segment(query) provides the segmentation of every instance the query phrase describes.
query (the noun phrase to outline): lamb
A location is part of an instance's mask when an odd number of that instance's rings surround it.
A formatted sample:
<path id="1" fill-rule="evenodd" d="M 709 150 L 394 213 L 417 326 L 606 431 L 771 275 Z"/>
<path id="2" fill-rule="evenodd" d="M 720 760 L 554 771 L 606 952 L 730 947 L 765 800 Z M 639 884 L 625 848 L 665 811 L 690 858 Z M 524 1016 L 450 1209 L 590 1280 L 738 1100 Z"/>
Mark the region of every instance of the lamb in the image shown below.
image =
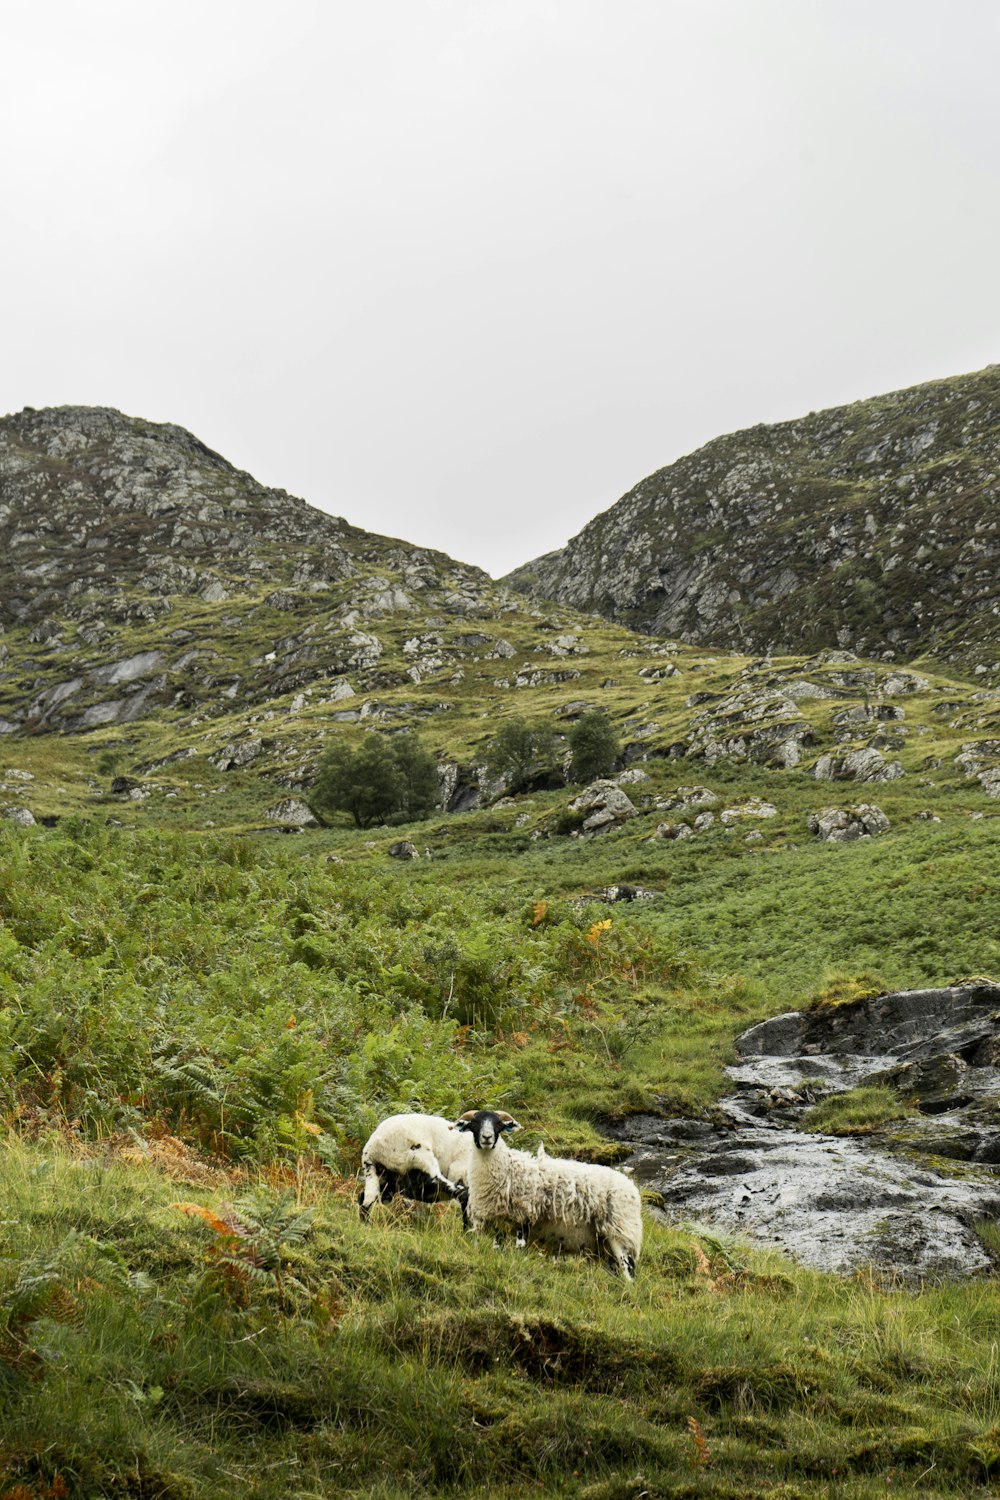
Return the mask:
<path id="1" fill-rule="evenodd" d="M 462 1209 L 463 1222 L 467 1224 L 468 1166 L 471 1150 L 470 1138 L 462 1135 L 446 1118 L 429 1114 L 409 1113 L 388 1117 L 379 1124 L 368 1139 L 362 1153 L 363 1186 L 358 1198 L 361 1220 L 366 1222 L 375 1203 L 391 1200 L 396 1194 L 421 1201 L 438 1201 L 442 1198 L 457 1198 Z"/>
<path id="2" fill-rule="evenodd" d="M 456 1122 L 458 1131 L 471 1133 L 473 1144 L 469 1166 L 467 1222 L 474 1231 L 492 1223 L 505 1222 L 515 1225 L 519 1246 L 529 1241 L 564 1249 L 604 1253 L 627 1280 L 632 1280 L 642 1241 L 641 1199 L 636 1185 L 621 1172 L 605 1166 L 509 1149 L 502 1135 L 522 1127 L 504 1111 L 469 1111 Z"/>

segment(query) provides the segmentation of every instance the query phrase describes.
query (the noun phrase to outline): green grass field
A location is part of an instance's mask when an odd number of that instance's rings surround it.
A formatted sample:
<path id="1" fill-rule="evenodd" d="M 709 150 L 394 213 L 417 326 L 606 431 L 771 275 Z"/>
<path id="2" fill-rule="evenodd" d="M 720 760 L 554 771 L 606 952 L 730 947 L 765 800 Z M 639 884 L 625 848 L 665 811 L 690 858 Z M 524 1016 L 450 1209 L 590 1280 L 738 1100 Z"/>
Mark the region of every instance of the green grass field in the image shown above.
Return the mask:
<path id="1" fill-rule="evenodd" d="M 863 986 L 938 983 L 998 969 L 995 883 L 1000 822 L 958 808 L 938 825 L 904 818 L 882 838 L 837 848 L 795 837 L 806 789 L 774 772 L 779 815 L 761 844 L 716 829 L 699 840 L 649 843 L 633 825 L 600 840 L 532 839 L 517 809 L 543 824 L 556 798 L 525 799 L 510 809 L 366 836 L 345 827 L 287 840 L 113 829 L 82 821 L 0 835 L 0 1084 L 8 1138 L 0 1156 L 0 1496 L 24 1497 L 528 1495 L 778 1497 L 988 1494 L 1000 1470 L 997 1358 L 1000 1300 L 995 1280 L 910 1291 L 820 1275 L 650 1214 L 637 1281 L 628 1287 L 599 1265 L 464 1236 L 455 1207 L 378 1210 L 370 1227 L 357 1222 L 355 1174 L 362 1142 L 379 1116 L 407 1106 L 445 1112 L 499 1103 L 525 1123 L 525 1145 L 612 1159 L 600 1122 L 635 1107 L 702 1113 L 720 1094 L 734 1035 L 760 1017 Z M 656 889 L 656 902 L 605 907 L 590 898 L 620 879 Z M 435 856 L 403 866 L 385 857 L 387 842 L 409 832 Z"/>

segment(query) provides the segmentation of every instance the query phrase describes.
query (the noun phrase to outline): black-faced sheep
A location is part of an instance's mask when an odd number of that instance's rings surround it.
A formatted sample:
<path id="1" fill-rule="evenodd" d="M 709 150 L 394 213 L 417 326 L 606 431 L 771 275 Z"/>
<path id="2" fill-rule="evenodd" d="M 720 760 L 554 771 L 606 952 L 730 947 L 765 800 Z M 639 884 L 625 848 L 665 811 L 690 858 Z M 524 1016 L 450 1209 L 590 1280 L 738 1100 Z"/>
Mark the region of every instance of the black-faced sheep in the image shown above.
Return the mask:
<path id="1" fill-rule="evenodd" d="M 458 1120 L 456 1128 L 472 1136 L 473 1147 L 468 1170 L 468 1223 L 473 1230 L 481 1230 L 490 1224 L 504 1222 L 515 1226 L 519 1244 L 534 1242 L 560 1249 L 605 1254 L 627 1279 L 632 1279 L 642 1240 L 641 1200 L 636 1184 L 623 1174 L 609 1167 L 509 1149 L 503 1135 L 522 1127 L 504 1111 L 469 1111 Z"/>
<path id="2" fill-rule="evenodd" d="M 466 1223 L 468 1166 L 471 1150 L 471 1141 L 446 1119 L 435 1115 L 412 1113 L 391 1116 L 381 1122 L 368 1139 L 362 1153 L 363 1186 L 358 1199 L 362 1221 L 367 1220 L 374 1203 L 390 1201 L 395 1195 L 426 1202 L 457 1197 Z"/>

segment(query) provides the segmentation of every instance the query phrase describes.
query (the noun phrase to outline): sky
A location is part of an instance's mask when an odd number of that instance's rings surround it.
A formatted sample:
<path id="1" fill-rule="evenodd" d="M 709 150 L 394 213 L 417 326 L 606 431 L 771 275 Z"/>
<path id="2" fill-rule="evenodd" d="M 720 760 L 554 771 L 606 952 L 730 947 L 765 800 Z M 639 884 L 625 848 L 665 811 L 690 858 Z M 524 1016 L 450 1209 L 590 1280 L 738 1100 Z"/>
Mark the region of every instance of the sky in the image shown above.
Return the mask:
<path id="1" fill-rule="evenodd" d="M 718 435 L 1000 362 L 1000 4 L 986 0 L 328 0 L 0 0 L 0 413 L 58 404 L 101 405 L 186 427 L 238 466 L 362 527 L 440 549 L 498 575 L 561 544 L 647 474 Z"/>

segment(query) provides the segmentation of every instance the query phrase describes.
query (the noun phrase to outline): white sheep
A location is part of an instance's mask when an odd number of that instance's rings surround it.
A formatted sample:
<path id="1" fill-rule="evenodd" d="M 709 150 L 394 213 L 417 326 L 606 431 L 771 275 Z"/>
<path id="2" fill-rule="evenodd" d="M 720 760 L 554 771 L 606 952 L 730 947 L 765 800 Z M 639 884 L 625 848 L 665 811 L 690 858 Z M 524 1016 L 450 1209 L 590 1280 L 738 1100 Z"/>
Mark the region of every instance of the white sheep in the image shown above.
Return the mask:
<path id="1" fill-rule="evenodd" d="M 502 1135 L 522 1127 L 504 1111 L 469 1111 L 456 1122 L 458 1130 L 472 1135 L 473 1147 L 469 1164 L 467 1222 L 474 1231 L 504 1221 L 516 1227 L 519 1246 L 530 1241 L 562 1249 L 606 1254 L 628 1281 L 632 1279 L 642 1240 L 641 1196 L 634 1182 L 620 1172 L 605 1166 L 546 1156 L 543 1150 L 536 1156 L 507 1147 Z"/>
<path id="2" fill-rule="evenodd" d="M 391 1116 L 380 1122 L 367 1141 L 362 1153 L 363 1186 L 358 1198 L 361 1220 L 366 1221 L 375 1202 L 390 1201 L 396 1194 L 421 1201 L 438 1201 L 442 1198 L 458 1198 L 465 1223 L 471 1141 L 445 1118 L 428 1114 L 410 1113 Z"/>

